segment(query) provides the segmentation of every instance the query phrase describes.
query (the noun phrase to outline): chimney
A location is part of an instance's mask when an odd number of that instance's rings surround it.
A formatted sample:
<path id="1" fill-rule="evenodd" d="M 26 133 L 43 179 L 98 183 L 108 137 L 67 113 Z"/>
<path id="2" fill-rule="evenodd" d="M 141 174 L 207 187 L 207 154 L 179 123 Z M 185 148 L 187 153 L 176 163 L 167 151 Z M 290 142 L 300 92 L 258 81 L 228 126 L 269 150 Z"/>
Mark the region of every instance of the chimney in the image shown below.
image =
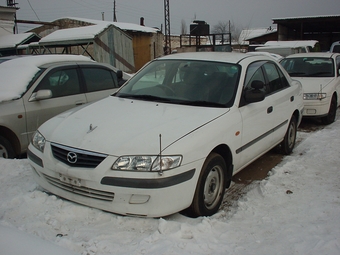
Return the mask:
<path id="1" fill-rule="evenodd" d="M 140 19 L 140 25 L 143 26 L 144 26 L 144 18 L 142 16 Z"/>

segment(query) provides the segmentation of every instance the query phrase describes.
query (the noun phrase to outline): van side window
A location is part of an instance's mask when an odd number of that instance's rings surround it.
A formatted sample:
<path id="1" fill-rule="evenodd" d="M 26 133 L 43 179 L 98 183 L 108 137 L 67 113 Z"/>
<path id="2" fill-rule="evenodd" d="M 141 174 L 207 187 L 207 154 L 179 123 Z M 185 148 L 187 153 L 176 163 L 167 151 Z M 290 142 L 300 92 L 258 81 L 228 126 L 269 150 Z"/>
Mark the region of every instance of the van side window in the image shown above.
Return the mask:
<path id="1" fill-rule="evenodd" d="M 116 73 L 110 70 L 96 67 L 83 67 L 82 70 L 84 76 L 87 89 L 87 92 L 92 92 L 111 89 L 116 88 L 118 88 L 118 81 Z"/>
<path id="2" fill-rule="evenodd" d="M 37 87 L 34 92 L 38 91 L 39 90 L 51 90 L 52 94 L 52 98 L 67 96 L 81 93 L 81 90 L 77 72 L 78 71 L 74 68 L 70 69 L 65 69 L 52 71 L 46 75 L 42 81 Z"/>

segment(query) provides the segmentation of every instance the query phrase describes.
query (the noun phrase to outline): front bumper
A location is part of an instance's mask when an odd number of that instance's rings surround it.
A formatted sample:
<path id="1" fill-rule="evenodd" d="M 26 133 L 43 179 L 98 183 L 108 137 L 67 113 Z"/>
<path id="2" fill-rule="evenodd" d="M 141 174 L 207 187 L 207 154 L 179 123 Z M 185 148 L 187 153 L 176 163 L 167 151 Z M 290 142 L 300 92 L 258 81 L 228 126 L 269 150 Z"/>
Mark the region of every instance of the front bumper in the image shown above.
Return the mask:
<path id="1" fill-rule="evenodd" d="M 197 169 L 201 169 L 204 160 L 197 161 L 171 170 L 165 171 L 161 175 L 157 172 L 148 172 L 114 171 L 110 169 L 117 157 L 108 156 L 95 168 L 88 168 L 72 167 L 55 159 L 48 144 L 47 143 L 43 154 L 31 145 L 29 146 L 28 155 L 29 161 L 35 172 L 34 178 L 39 185 L 48 191 L 54 194 L 72 201 L 92 207 L 123 215 L 131 215 L 147 217 L 159 217 L 169 215 L 182 210 L 190 206 L 196 188 L 196 184 L 199 176 Z"/>
<path id="2" fill-rule="evenodd" d="M 304 100 L 304 106 L 303 117 L 322 117 L 327 115 L 330 107 L 330 101 L 327 97 L 326 99 L 320 100 Z"/>

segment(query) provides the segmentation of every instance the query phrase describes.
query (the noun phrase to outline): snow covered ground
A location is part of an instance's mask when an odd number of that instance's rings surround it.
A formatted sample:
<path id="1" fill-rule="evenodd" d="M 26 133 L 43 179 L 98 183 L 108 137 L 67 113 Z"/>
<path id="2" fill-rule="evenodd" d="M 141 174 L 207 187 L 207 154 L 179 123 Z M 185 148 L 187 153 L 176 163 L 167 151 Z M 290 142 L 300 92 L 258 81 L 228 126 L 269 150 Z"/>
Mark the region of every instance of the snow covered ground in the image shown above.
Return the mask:
<path id="1" fill-rule="evenodd" d="M 295 149 L 293 154 L 284 158 L 282 162 L 271 171 L 268 178 L 250 185 L 248 192 L 231 206 L 224 208 L 212 217 L 188 218 L 180 214 L 176 214 L 160 219 L 124 217 L 79 205 L 45 193 L 35 184 L 27 159 L 13 160 L 0 159 L 0 254 L 26 254 L 81 254 L 85 255 L 122 254 L 215 254 L 249 254 L 273 255 L 286 254 L 331 255 L 340 254 L 340 119 L 333 124 L 313 133 L 298 132 L 302 141 Z M 24 249 L 19 249 L 21 243 Z M 43 252 L 46 248 L 50 252 Z"/>

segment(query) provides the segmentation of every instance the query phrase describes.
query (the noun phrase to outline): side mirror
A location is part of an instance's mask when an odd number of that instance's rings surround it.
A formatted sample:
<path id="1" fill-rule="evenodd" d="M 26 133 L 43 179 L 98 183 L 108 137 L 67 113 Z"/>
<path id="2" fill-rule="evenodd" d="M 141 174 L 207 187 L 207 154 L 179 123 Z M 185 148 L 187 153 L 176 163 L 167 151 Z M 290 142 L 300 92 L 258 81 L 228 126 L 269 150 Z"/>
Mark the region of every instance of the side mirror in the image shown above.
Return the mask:
<path id="1" fill-rule="evenodd" d="M 265 98 L 265 92 L 261 89 L 264 89 L 265 85 L 262 81 L 256 80 L 254 80 L 251 84 L 251 86 L 252 90 L 246 91 L 244 95 L 244 98 L 247 103 L 251 103 L 263 101 Z"/>
<path id="2" fill-rule="evenodd" d="M 50 90 L 40 90 L 36 92 L 32 94 L 32 95 L 29 100 L 29 102 L 36 101 L 38 101 L 46 99 L 52 98 L 52 91 Z"/>

